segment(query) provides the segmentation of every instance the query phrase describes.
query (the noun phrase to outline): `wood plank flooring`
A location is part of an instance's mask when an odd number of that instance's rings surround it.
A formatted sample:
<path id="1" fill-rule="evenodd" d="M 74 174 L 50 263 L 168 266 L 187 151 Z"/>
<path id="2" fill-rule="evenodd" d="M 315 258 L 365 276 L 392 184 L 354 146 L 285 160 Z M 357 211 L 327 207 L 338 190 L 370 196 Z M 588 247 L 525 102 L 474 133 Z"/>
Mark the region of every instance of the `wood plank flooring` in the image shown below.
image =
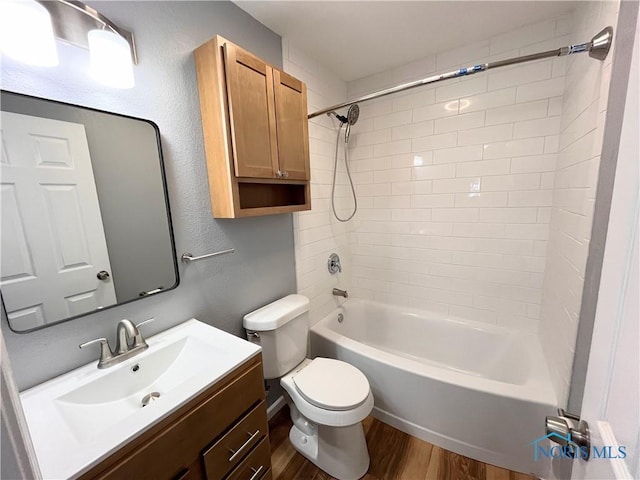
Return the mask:
<path id="1" fill-rule="evenodd" d="M 363 480 L 534 480 L 532 477 L 476 461 L 448 451 L 406 434 L 371 417 L 367 417 L 363 423 L 371 460 L 370 468 Z M 330 476 L 323 472 L 293 449 L 288 438 L 291 422 L 288 408 L 284 407 L 269 423 L 273 480 L 334 480 Z"/>

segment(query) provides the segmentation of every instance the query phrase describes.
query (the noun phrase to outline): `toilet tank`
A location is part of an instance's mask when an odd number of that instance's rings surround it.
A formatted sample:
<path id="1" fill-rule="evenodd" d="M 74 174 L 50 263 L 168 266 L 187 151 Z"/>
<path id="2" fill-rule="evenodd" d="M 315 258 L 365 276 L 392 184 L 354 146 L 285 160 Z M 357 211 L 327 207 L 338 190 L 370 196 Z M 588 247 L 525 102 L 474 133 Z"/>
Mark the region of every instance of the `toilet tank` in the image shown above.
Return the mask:
<path id="1" fill-rule="evenodd" d="M 269 304 L 244 316 L 243 325 L 247 331 L 247 339 L 262 346 L 263 366 L 265 379 L 279 378 L 291 370 L 306 358 L 308 340 L 309 322 L 308 316 L 309 306 L 309 299 L 303 295 L 292 294 Z"/>

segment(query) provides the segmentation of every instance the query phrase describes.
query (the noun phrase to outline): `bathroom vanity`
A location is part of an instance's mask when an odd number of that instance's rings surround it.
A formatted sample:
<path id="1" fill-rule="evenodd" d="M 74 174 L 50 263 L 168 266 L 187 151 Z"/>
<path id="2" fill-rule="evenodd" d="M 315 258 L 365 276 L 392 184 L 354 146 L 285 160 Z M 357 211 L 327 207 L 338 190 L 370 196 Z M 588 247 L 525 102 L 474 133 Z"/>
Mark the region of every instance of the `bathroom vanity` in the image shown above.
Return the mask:
<path id="1" fill-rule="evenodd" d="M 148 339 L 148 350 L 113 367 L 100 370 L 92 363 L 22 393 L 21 398 L 38 459 L 44 478 L 116 479 L 158 479 L 258 480 L 271 478 L 270 451 L 261 353 L 259 348 L 244 340 L 193 319 Z M 149 402 L 149 392 L 154 392 L 155 401 Z"/>

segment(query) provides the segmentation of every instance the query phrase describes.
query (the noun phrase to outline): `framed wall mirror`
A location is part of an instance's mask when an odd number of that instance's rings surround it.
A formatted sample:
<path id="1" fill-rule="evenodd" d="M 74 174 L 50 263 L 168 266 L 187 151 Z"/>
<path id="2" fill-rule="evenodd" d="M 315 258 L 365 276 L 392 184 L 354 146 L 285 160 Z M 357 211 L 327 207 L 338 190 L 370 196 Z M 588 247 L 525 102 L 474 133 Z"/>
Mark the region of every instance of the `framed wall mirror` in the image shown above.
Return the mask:
<path id="1" fill-rule="evenodd" d="M 26 332 L 173 289 L 179 284 L 177 263 L 158 127 L 150 121 L 5 91 L 0 91 L 0 177 L 1 237 L 0 288 L 6 316 L 13 331 Z"/>

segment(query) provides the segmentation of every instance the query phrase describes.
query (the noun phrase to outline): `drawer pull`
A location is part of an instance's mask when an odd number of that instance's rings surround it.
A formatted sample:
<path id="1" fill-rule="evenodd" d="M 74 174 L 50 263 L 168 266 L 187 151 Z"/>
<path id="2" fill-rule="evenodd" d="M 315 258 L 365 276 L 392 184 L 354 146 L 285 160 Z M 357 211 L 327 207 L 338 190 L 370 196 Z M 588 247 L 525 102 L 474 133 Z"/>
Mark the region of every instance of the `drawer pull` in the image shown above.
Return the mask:
<path id="1" fill-rule="evenodd" d="M 228 450 L 233 454 L 229 457 L 228 461 L 232 463 L 242 451 L 260 434 L 260 430 L 258 429 L 252 434 L 247 432 L 247 435 L 250 435 L 249 439 L 239 448 L 235 451 L 231 449 Z"/>
<path id="2" fill-rule="evenodd" d="M 263 469 L 263 468 L 262 464 L 258 469 L 256 469 L 252 467 L 251 470 L 251 471 L 255 473 L 251 476 L 249 480 L 254 480 L 258 479 Z"/>

